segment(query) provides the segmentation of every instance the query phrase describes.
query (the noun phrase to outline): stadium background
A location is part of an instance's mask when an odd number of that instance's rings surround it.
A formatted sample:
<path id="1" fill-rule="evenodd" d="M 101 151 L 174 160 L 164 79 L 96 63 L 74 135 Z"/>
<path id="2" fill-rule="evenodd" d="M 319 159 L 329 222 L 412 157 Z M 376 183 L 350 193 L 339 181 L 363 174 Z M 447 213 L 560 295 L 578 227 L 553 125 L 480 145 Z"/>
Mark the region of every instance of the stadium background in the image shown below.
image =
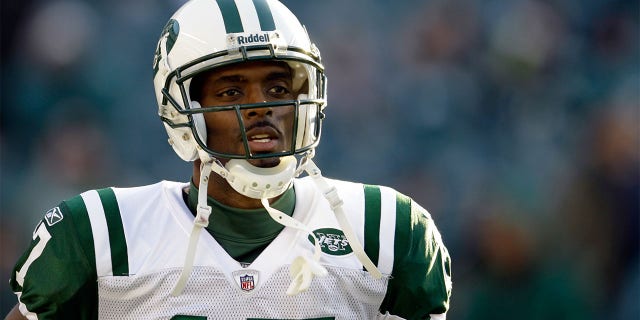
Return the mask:
<path id="1" fill-rule="evenodd" d="M 606 0 L 567 0 L 299 1 L 284 1 L 303 21 L 322 52 L 329 79 L 329 107 L 317 159 L 326 176 L 392 186 L 416 199 L 433 214 L 453 258 L 454 292 L 449 319 L 633 319 L 640 315 L 637 299 L 640 289 L 638 253 L 640 59 L 638 1 Z M 33 227 L 42 214 L 62 200 L 91 188 L 148 184 L 160 179 L 185 180 L 190 177 L 190 165 L 179 160 L 170 148 L 157 115 L 151 80 L 151 63 L 159 31 L 181 1 L 173 0 L 3 0 L 1 11 L 0 179 L 1 315 L 16 302 L 7 285 L 11 267 L 28 242 Z"/>

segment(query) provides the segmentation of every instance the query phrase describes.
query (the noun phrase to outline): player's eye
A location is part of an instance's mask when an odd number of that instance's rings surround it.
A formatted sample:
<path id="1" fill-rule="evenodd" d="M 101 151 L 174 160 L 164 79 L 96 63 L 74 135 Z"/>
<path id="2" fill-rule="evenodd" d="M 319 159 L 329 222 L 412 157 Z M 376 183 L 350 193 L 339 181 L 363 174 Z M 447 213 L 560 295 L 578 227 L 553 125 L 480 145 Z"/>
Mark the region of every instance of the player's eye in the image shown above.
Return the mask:
<path id="1" fill-rule="evenodd" d="M 268 90 L 269 95 L 270 95 L 276 98 L 288 98 L 291 96 L 291 92 L 287 87 L 279 85 L 275 85 L 277 86 L 274 86 Z"/>
<path id="2" fill-rule="evenodd" d="M 216 96 L 221 98 L 230 97 L 235 97 L 241 94 L 241 93 L 238 89 L 234 88 L 230 88 L 219 92 L 216 94 Z"/>

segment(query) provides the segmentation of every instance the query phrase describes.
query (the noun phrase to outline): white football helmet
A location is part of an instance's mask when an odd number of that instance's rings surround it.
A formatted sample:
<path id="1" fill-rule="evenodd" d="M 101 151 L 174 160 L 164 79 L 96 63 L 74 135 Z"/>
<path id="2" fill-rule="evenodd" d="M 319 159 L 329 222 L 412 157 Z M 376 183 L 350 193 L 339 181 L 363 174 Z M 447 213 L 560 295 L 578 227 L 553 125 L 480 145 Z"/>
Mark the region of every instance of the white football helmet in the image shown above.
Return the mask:
<path id="1" fill-rule="evenodd" d="M 324 108 L 326 104 L 326 80 L 318 49 L 310 40 L 306 30 L 292 13 L 281 3 L 275 0 L 191 0 L 181 7 L 171 18 L 164 28 L 157 46 L 153 63 L 155 92 L 159 108 L 159 114 L 169 135 L 169 142 L 182 160 L 189 161 L 211 157 L 229 159 L 252 159 L 291 156 L 313 151 L 319 141 Z M 293 72 L 293 88 L 303 93 L 296 100 L 217 107 L 201 106 L 190 97 L 190 86 L 193 78 L 202 72 L 230 64 L 261 60 L 275 60 L 287 62 Z M 276 153 L 264 154 L 254 154 L 249 150 L 246 133 L 240 110 L 266 107 L 284 107 L 294 109 L 296 117 L 293 124 L 291 141 L 286 149 Z M 203 112 L 233 112 L 237 114 L 244 141 L 244 153 L 232 154 L 210 148 L 207 144 L 207 135 Z"/>

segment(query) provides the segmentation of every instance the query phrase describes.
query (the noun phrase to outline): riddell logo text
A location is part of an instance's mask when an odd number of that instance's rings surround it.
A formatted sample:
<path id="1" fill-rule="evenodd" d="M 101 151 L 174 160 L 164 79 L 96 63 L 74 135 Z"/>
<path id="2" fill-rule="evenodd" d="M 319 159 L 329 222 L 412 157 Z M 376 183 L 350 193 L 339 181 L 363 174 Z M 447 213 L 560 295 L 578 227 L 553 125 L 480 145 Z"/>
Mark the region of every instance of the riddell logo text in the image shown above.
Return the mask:
<path id="1" fill-rule="evenodd" d="M 268 33 L 260 34 L 256 34 L 258 33 L 246 36 L 239 36 L 237 37 L 237 41 L 239 45 L 255 43 L 268 42 L 270 41 L 269 35 Z"/>

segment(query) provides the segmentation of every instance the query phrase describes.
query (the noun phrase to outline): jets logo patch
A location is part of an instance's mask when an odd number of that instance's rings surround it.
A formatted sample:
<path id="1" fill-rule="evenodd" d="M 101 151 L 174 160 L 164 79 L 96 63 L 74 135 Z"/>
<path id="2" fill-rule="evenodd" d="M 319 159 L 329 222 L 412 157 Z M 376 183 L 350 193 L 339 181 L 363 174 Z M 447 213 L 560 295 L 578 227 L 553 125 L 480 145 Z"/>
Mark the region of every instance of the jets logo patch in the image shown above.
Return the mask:
<path id="1" fill-rule="evenodd" d="M 52 226 L 57 223 L 63 220 L 63 215 L 59 207 L 56 207 L 51 209 L 46 213 L 44 217 L 46 222 L 47 222 L 48 226 Z"/>
<path id="2" fill-rule="evenodd" d="M 331 228 L 323 228 L 312 231 L 318 240 L 322 251 L 326 254 L 337 256 L 341 256 L 349 254 L 353 252 L 353 251 L 346 237 L 342 231 L 337 229 Z M 309 236 L 308 239 L 313 245 L 314 241 L 313 237 Z"/>

